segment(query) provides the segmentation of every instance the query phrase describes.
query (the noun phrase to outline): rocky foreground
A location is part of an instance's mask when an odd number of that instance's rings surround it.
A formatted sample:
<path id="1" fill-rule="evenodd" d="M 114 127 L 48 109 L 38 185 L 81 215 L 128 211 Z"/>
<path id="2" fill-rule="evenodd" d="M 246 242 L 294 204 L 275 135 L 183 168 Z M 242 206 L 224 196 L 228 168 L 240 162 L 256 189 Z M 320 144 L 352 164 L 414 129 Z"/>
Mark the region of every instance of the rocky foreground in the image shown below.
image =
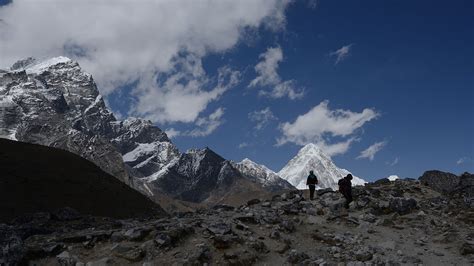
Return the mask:
<path id="1" fill-rule="evenodd" d="M 349 210 L 342 208 L 343 200 L 339 194 L 328 190 L 320 190 L 315 201 L 306 200 L 306 194 L 296 191 L 279 195 L 267 200 L 253 199 L 241 206 L 218 205 L 213 208 L 184 213 L 177 213 L 165 218 L 130 219 L 124 220 L 84 216 L 71 209 L 66 208 L 50 213 L 39 213 L 19 218 L 8 224 L 0 224 L 0 243 L 3 252 L 0 264 L 71 265 L 168 265 L 172 264 L 197 265 L 273 265 L 288 264 L 313 265 L 472 265 L 474 261 L 474 212 L 470 200 L 462 190 L 454 196 L 445 196 L 416 180 L 398 180 L 394 182 L 384 180 L 354 189 L 355 200 Z M 472 180 L 473 175 L 466 175 L 466 179 Z"/>

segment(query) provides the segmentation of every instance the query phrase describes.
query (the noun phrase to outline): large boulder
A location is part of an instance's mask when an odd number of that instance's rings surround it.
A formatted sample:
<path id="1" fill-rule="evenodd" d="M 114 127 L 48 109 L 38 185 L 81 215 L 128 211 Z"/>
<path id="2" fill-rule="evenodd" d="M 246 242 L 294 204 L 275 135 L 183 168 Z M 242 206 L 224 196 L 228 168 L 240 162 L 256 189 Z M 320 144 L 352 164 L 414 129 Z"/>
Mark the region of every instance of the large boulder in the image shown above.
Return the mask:
<path id="1" fill-rule="evenodd" d="M 428 186 L 434 190 L 444 194 L 450 194 L 455 191 L 458 187 L 460 181 L 460 177 L 450 173 L 434 170 L 430 171 L 426 171 L 419 179 L 422 184 Z"/>

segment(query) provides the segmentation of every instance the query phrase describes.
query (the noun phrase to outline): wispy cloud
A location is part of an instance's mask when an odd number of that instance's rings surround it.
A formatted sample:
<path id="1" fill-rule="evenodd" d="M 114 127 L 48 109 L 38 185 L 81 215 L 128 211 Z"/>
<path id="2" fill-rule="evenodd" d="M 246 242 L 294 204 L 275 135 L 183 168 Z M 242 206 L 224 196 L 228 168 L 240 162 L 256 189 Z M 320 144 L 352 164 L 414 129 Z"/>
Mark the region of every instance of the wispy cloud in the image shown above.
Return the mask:
<path id="1" fill-rule="evenodd" d="M 468 157 L 463 157 L 459 159 L 458 159 L 456 163 L 458 165 L 472 163 L 474 163 L 474 160 L 472 158 Z"/>
<path id="2" fill-rule="evenodd" d="M 242 149 L 249 146 L 250 145 L 246 142 L 243 142 L 239 144 L 238 147 L 240 149 Z"/>
<path id="3" fill-rule="evenodd" d="M 224 113 L 224 108 L 220 107 L 208 116 L 206 117 L 202 117 L 196 120 L 195 127 L 194 129 L 185 131 L 180 131 L 173 128 L 169 128 L 164 132 L 169 136 L 167 137 L 173 138 L 179 136 L 202 137 L 208 136 L 215 131 L 218 127 L 224 123 L 223 117 Z"/>
<path id="4" fill-rule="evenodd" d="M 259 91 L 259 95 L 265 96 L 271 98 L 280 98 L 287 97 L 293 100 L 302 98 L 304 95 L 304 90 L 296 88 L 296 82 L 292 80 L 283 81 L 278 73 L 279 64 L 283 59 L 283 52 L 281 47 L 275 47 L 271 48 L 268 48 L 266 52 L 262 53 L 259 57 L 261 60 L 254 68 L 257 75 L 248 85 L 249 88 L 260 87 L 271 87 L 271 90 L 265 90 L 263 89 Z"/>
<path id="5" fill-rule="evenodd" d="M 372 161 L 373 160 L 374 160 L 376 153 L 377 153 L 386 146 L 387 142 L 388 141 L 383 141 L 381 142 L 377 142 L 367 148 L 368 149 L 363 150 L 357 158 L 358 159 L 362 159 L 366 158 Z M 397 161 L 398 163 L 398 160 Z"/>
<path id="6" fill-rule="evenodd" d="M 207 117 L 203 118 L 199 118 L 196 123 L 197 127 L 189 132 L 187 135 L 194 137 L 200 137 L 207 136 L 214 132 L 219 126 L 223 124 L 224 120 L 223 121 L 222 117 L 224 114 L 224 108 L 219 108 Z"/>
<path id="7" fill-rule="evenodd" d="M 268 107 L 264 109 L 251 112 L 247 115 L 252 122 L 256 123 L 255 128 L 256 130 L 260 130 L 264 128 L 270 123 L 273 121 L 277 120 L 270 108 Z"/>
<path id="8" fill-rule="evenodd" d="M 340 109 L 332 110 L 328 108 L 329 101 L 323 101 L 306 113 L 298 116 L 294 122 L 286 122 L 279 125 L 283 135 L 277 139 L 277 147 L 286 143 L 294 143 L 298 145 L 305 145 L 309 143 L 314 143 L 321 147 L 324 151 L 330 155 L 342 154 L 346 152 L 354 141 L 359 140 L 354 135 L 357 129 L 361 128 L 364 124 L 380 116 L 375 110 L 368 108 L 359 113 Z M 336 142 L 332 141 L 332 137 L 338 137 L 339 141 Z M 340 141 L 341 137 L 346 140 Z"/>
<path id="9" fill-rule="evenodd" d="M 393 161 L 389 161 L 385 163 L 390 166 L 394 166 L 398 164 L 399 162 L 399 157 L 396 157 Z"/>
<path id="10" fill-rule="evenodd" d="M 353 45 L 354 44 L 350 44 L 343 46 L 337 50 L 329 53 L 330 56 L 335 56 L 336 58 L 335 65 L 336 65 L 341 62 L 348 56 L 350 55 L 351 49 Z"/>

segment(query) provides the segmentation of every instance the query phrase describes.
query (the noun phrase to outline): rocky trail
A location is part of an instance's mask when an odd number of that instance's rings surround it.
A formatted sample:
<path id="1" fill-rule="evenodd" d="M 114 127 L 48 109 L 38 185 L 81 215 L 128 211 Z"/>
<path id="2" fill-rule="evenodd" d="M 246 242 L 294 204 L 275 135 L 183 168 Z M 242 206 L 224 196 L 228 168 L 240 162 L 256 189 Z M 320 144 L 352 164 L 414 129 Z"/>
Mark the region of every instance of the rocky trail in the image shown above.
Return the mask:
<path id="1" fill-rule="evenodd" d="M 308 201 L 306 192 L 294 191 L 275 196 L 270 199 L 253 199 L 241 206 L 217 205 L 212 208 L 173 214 L 164 218 L 129 219 L 125 220 L 87 216 L 83 216 L 71 209 L 65 208 L 52 213 L 39 213 L 18 218 L 7 224 L 0 224 L 0 238 L 3 255 L 0 264 L 61 265 L 208 265 L 377 265 L 468 265 L 474 264 L 474 212 L 471 204 L 460 193 L 450 198 L 415 180 L 398 180 L 394 182 L 384 180 L 354 189 L 355 200 L 348 211 L 343 208 L 343 200 L 339 193 L 328 190 L 319 190 L 316 200 Z"/>

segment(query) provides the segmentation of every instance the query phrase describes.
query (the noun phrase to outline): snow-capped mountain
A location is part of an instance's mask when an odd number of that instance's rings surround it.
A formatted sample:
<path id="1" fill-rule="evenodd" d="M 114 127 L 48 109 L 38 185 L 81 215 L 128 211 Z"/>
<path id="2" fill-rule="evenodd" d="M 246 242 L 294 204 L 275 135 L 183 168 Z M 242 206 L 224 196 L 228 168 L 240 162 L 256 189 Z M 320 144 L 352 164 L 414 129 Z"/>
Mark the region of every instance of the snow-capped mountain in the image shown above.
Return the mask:
<path id="1" fill-rule="evenodd" d="M 388 180 L 393 181 L 400 179 L 399 176 L 395 175 L 389 175 L 391 176 L 387 177 Z"/>
<path id="2" fill-rule="evenodd" d="M 16 62 L 9 70 L 0 70 L 0 137 L 64 149 L 77 154 L 93 162 L 102 169 L 138 190 L 153 198 L 158 193 L 163 193 L 180 199 L 198 202 L 203 201 L 212 196 L 217 199 L 237 183 L 245 190 L 242 184 L 246 184 L 257 190 L 263 187 L 258 178 L 244 176 L 228 161 L 208 149 L 194 150 L 181 154 L 164 132 L 149 121 L 135 118 L 129 118 L 123 121 L 117 120 L 107 108 L 91 75 L 83 71 L 77 63 L 65 57 L 59 57 L 41 61 L 30 58 Z M 251 180 L 252 185 L 247 182 L 235 182 L 241 179 Z"/>
<path id="3" fill-rule="evenodd" d="M 303 147 L 294 158 L 291 159 L 285 167 L 278 172 L 278 175 L 299 189 L 303 189 L 307 188 L 306 183 L 307 176 L 312 169 L 319 180 L 319 188 L 331 188 L 336 190 L 338 185 L 337 184 L 339 179 L 344 177 L 350 173 L 348 170 L 339 168 L 334 164 L 330 157 L 325 154 L 317 145 L 310 143 Z M 367 182 L 353 175 L 352 185 L 363 185 Z"/>
<path id="4" fill-rule="evenodd" d="M 244 158 L 241 162 L 237 163 L 233 162 L 234 167 L 238 169 L 244 176 L 256 182 L 260 183 L 269 190 L 274 191 L 281 190 L 282 188 L 287 189 L 294 189 L 294 187 L 287 181 L 283 179 L 279 176 L 273 171 L 263 165 L 258 164 L 247 158 Z"/>

